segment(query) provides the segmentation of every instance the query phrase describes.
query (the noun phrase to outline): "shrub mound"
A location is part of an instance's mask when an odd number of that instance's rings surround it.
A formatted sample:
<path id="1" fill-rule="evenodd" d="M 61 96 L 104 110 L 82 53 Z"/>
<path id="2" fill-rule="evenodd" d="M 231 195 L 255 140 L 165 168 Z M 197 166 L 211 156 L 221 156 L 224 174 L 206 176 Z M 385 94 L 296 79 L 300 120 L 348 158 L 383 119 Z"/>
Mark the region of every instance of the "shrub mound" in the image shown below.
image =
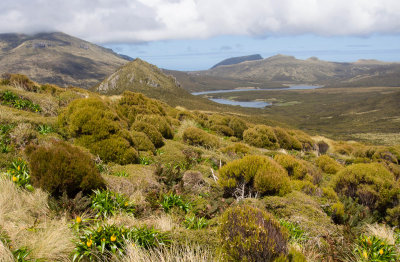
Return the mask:
<path id="1" fill-rule="evenodd" d="M 228 126 L 233 130 L 234 134 L 234 136 L 239 138 L 241 139 L 243 138 L 243 134 L 246 129 L 247 129 L 247 125 L 246 122 L 236 117 L 232 117 L 230 121 L 229 122 Z"/>
<path id="2" fill-rule="evenodd" d="M 322 155 L 316 159 L 316 163 L 319 168 L 324 172 L 330 174 L 334 174 L 336 173 L 343 168 L 339 163 L 330 157 L 326 155 Z"/>
<path id="3" fill-rule="evenodd" d="M 202 146 L 208 148 L 214 148 L 219 146 L 219 142 L 217 138 L 215 136 L 211 135 L 204 131 L 198 128 L 194 127 L 189 127 L 184 131 L 183 136 L 183 141 L 188 144 L 190 145 L 197 146 Z"/>
<path id="4" fill-rule="evenodd" d="M 288 234 L 273 217 L 272 215 L 260 209 L 246 205 L 230 208 L 224 212 L 220 220 L 220 225 L 218 229 L 218 234 L 220 242 L 220 248 L 222 257 L 224 261 L 274 261 L 277 257 L 286 256 L 288 251 L 287 248 Z"/>
<path id="5" fill-rule="evenodd" d="M 141 115 L 137 117 L 137 120 L 150 124 L 156 128 L 162 135 L 163 137 L 167 139 L 171 139 L 173 136 L 173 134 L 171 126 L 168 122 L 165 117 L 158 115 Z"/>
<path id="6" fill-rule="evenodd" d="M 293 136 L 288 133 L 285 129 L 279 127 L 275 127 L 274 130 L 275 135 L 278 141 L 280 148 L 283 148 L 289 150 L 301 150 L 302 148 L 302 143 Z"/>
<path id="7" fill-rule="evenodd" d="M 94 162 L 89 155 L 78 148 L 62 141 L 57 141 L 53 140 L 48 146 L 28 146 L 25 151 L 28 157 L 31 174 L 31 182 L 35 187 L 39 187 L 48 192 L 52 195 L 58 197 L 65 192 L 71 197 L 75 196 L 78 192 L 91 193 L 92 190 L 104 187 L 105 183 L 103 179 L 98 172 Z"/>
<path id="8" fill-rule="evenodd" d="M 134 163 L 138 163 L 138 154 L 136 150 L 132 147 L 128 141 L 121 137 L 117 136 L 112 136 L 112 137 L 96 142 L 90 145 L 91 151 L 94 154 L 99 156 L 103 161 L 110 162 L 114 162 L 123 165 Z"/>
<path id="9" fill-rule="evenodd" d="M 275 134 L 273 129 L 270 127 L 263 125 L 257 125 L 252 128 L 250 128 L 245 131 L 244 130 L 243 137 L 244 141 L 250 145 L 260 148 L 276 149 L 279 146 L 278 141 Z"/>
<path id="10" fill-rule="evenodd" d="M 133 143 L 136 150 L 141 151 L 149 151 L 153 152 L 155 151 L 155 147 L 154 145 L 147 135 L 144 133 L 143 132 L 131 131 L 132 136 L 131 137 Z"/>
<path id="11" fill-rule="evenodd" d="M 157 130 L 157 128 L 150 124 L 142 121 L 136 121 L 131 127 L 132 130 L 145 133 L 154 145 L 157 148 L 161 147 L 164 145 L 163 138 L 162 134 Z"/>
<path id="12" fill-rule="evenodd" d="M 278 154 L 273 159 L 283 167 L 285 168 L 288 173 L 289 176 L 294 178 L 295 179 L 302 179 L 307 175 L 308 171 L 305 165 L 300 161 L 294 157 L 289 155 Z"/>
<path id="13" fill-rule="evenodd" d="M 400 187 L 396 182 L 393 174 L 388 171 L 384 166 L 378 163 L 370 163 L 366 164 L 362 163 L 360 164 L 354 164 L 347 167 L 338 173 L 334 183 L 334 189 L 340 195 L 350 197 L 358 200 L 360 204 L 368 207 L 373 210 L 377 210 L 381 213 L 385 213 L 387 208 L 392 208 L 395 203 L 398 203 L 398 197 L 400 193 Z"/>
<path id="14" fill-rule="evenodd" d="M 224 136 L 232 136 L 234 135 L 234 131 L 229 127 L 225 125 L 214 125 L 210 127 L 211 130 L 216 132 L 218 134 Z"/>
<path id="15" fill-rule="evenodd" d="M 233 195 L 236 188 L 243 187 L 245 191 L 245 194 L 257 192 L 263 195 L 274 195 L 278 194 L 283 195 L 289 191 L 289 179 L 286 170 L 273 160 L 263 156 L 250 155 L 241 159 L 235 160 L 222 167 L 219 172 L 219 182 L 221 186 L 223 186 L 227 195 Z"/>

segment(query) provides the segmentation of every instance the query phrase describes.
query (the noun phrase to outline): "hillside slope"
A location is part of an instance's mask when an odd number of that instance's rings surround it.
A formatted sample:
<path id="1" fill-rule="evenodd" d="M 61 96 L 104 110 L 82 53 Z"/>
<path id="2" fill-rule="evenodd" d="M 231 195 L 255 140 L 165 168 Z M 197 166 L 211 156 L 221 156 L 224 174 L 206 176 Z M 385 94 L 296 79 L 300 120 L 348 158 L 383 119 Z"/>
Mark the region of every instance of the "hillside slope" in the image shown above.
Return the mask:
<path id="1" fill-rule="evenodd" d="M 0 73 L 18 73 L 27 75 L 32 79 L 39 82 L 56 84 L 62 86 L 68 86 L 70 85 L 88 88 L 96 84 L 102 79 L 113 72 L 118 68 L 128 62 L 127 58 L 119 55 L 110 50 L 77 38 L 58 32 L 56 33 L 42 33 L 31 36 L 20 34 L 0 34 Z"/>
<path id="2" fill-rule="evenodd" d="M 228 65 L 232 65 L 237 64 L 248 61 L 252 61 L 259 60 L 263 59 L 261 55 L 257 54 L 253 55 L 243 56 L 238 57 L 234 57 L 226 59 L 218 63 L 211 68 L 211 69 L 215 68 L 219 66 Z"/>
<path id="3" fill-rule="evenodd" d="M 228 78 L 245 80 L 260 81 L 270 81 L 292 83 L 315 83 L 329 85 L 343 85 L 347 86 L 368 85 L 366 86 L 374 85 L 397 86 L 399 82 L 400 63 L 388 63 L 372 60 L 362 60 L 352 63 L 342 63 L 323 61 L 316 58 L 310 58 L 306 60 L 301 60 L 291 56 L 277 55 L 262 60 L 250 61 L 233 65 L 219 66 L 209 70 L 198 72 L 193 72 L 193 74 L 197 74 Z"/>

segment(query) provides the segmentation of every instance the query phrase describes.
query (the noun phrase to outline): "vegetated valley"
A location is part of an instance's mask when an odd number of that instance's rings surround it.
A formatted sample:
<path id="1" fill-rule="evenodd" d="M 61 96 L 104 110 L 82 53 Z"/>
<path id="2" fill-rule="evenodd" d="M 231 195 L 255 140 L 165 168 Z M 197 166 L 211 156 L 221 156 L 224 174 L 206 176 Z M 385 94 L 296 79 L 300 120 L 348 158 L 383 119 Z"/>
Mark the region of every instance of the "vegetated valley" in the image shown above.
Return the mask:
<path id="1" fill-rule="evenodd" d="M 400 164 L 400 144 L 382 145 L 333 140 L 316 133 L 311 135 L 280 123 L 280 117 L 268 119 L 273 113 L 255 117 L 257 111 L 219 105 L 183 92 L 173 78 L 163 74 L 159 69 L 137 59 L 126 65 L 90 91 L 79 88 L 62 88 L 53 84 L 35 83 L 24 75 L 12 74 L 4 75 L 0 84 L 0 261 L 377 261 L 399 261 L 400 255 Z M 342 93 L 327 88 L 334 98 L 332 106 L 326 100 L 326 112 L 322 110 L 314 117 L 321 119 L 344 98 Z M 272 93 L 277 100 L 315 99 L 319 91 L 312 90 L 310 96 Z M 399 93 L 394 90 L 370 89 L 373 94 L 383 94 L 385 104 L 394 103 Z M 310 127 L 317 126 L 322 133 L 329 129 L 329 123 L 311 119 Z M 297 119 L 298 126 L 307 129 L 305 120 Z M 336 125 L 352 125 L 348 122 L 338 121 Z M 360 129 L 367 130 L 369 124 L 360 124 Z M 302 102 L 302 110 L 313 112 Z M 370 126 L 374 131 L 381 132 L 378 126 Z M 355 104 L 361 111 L 365 103 Z M 178 94 L 185 104 L 179 105 Z M 199 110 L 188 110 L 190 104 Z M 146 97 L 145 92 L 158 99 Z M 256 92 L 246 94 L 258 96 Z"/>

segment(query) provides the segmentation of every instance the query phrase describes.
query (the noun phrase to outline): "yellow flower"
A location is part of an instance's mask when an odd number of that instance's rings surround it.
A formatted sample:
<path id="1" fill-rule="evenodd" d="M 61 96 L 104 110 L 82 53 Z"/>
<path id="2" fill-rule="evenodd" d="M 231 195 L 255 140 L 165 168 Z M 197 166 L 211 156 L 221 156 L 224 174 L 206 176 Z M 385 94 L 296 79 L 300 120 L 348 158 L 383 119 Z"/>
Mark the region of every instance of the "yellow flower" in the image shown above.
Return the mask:
<path id="1" fill-rule="evenodd" d="M 107 240 L 104 238 L 103 237 L 101 241 L 104 242 Z"/>
<path id="2" fill-rule="evenodd" d="M 91 239 L 87 241 L 86 245 L 89 247 L 91 247 L 93 241 L 91 240 L 93 239 Z"/>
<path id="3" fill-rule="evenodd" d="M 13 182 L 17 182 L 18 180 L 19 179 L 15 176 L 13 176 L 12 179 Z"/>
<path id="4" fill-rule="evenodd" d="M 77 216 L 76 219 L 76 223 L 78 223 L 78 224 L 82 222 L 82 220 L 80 216 Z"/>
<path id="5" fill-rule="evenodd" d="M 17 169 L 19 172 L 21 168 L 20 167 L 19 165 L 17 168 Z"/>
<path id="6" fill-rule="evenodd" d="M 125 206 L 128 206 L 130 204 L 127 202 L 125 202 Z"/>
<path id="7" fill-rule="evenodd" d="M 368 255 L 366 251 L 364 249 L 363 254 L 364 258 L 368 259 L 366 258 L 368 258 Z"/>
<path id="8" fill-rule="evenodd" d="M 368 238 L 367 237 L 367 242 L 370 247 L 372 245 L 372 241 Z"/>
<path id="9" fill-rule="evenodd" d="M 380 255 L 383 255 L 383 249 L 380 249 L 379 252 Z"/>
<path id="10" fill-rule="evenodd" d="M 102 231 L 102 227 L 99 227 L 97 231 L 97 232 L 101 232 Z"/>
<path id="11" fill-rule="evenodd" d="M 114 235 L 113 234 L 110 238 L 111 242 L 117 241 L 116 240 L 116 236 Z"/>

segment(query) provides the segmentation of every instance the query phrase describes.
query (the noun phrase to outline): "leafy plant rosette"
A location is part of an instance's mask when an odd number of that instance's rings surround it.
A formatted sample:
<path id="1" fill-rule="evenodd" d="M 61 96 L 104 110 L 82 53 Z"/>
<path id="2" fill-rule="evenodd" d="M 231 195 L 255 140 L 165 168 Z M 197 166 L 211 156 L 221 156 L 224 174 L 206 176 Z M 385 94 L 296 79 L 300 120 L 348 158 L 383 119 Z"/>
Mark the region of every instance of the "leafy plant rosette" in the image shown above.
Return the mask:
<path id="1" fill-rule="evenodd" d="M 173 207 L 177 207 L 181 209 L 186 213 L 190 211 L 191 205 L 189 202 L 184 201 L 180 195 L 177 195 L 172 193 L 170 194 L 165 194 L 160 202 L 161 207 L 163 208 L 166 213 L 168 213 Z"/>
<path id="2" fill-rule="evenodd" d="M 117 255 L 123 255 L 124 253 L 126 243 L 132 243 L 132 245 L 136 245 L 147 249 L 159 246 L 168 246 L 170 242 L 168 235 L 153 228 L 149 228 L 145 227 L 128 229 L 122 226 L 97 224 L 96 226 L 86 228 L 81 230 L 82 233 L 79 237 L 79 241 L 77 241 L 73 258 L 73 261 L 80 261 L 85 258 L 91 261 L 100 258 L 109 257 L 114 254 Z"/>
<path id="3" fill-rule="evenodd" d="M 388 244 L 384 241 L 375 236 L 367 236 L 363 235 L 359 237 L 357 243 L 357 247 L 355 248 L 355 252 L 359 259 L 359 261 L 372 261 L 376 262 L 385 261 L 399 261 L 399 257 L 396 253 L 396 249 L 394 245 Z"/>
<path id="4" fill-rule="evenodd" d="M 15 184 L 30 191 L 34 190 L 33 186 L 30 183 L 30 178 L 28 166 L 26 162 L 23 159 L 19 158 L 18 159 L 13 161 L 10 166 L 7 172 L 8 175 Z"/>
<path id="5" fill-rule="evenodd" d="M 209 222 L 205 218 L 201 217 L 199 218 L 194 215 L 190 216 L 189 214 L 188 216 L 186 216 L 184 221 L 183 224 L 187 229 L 201 229 L 207 227 Z"/>
<path id="6" fill-rule="evenodd" d="M 104 218 L 115 215 L 118 212 L 135 213 L 135 207 L 132 201 L 129 200 L 126 196 L 107 190 L 93 190 L 94 194 L 92 197 L 92 203 L 91 207 L 97 212 L 96 218 L 100 217 L 104 217 Z"/>

